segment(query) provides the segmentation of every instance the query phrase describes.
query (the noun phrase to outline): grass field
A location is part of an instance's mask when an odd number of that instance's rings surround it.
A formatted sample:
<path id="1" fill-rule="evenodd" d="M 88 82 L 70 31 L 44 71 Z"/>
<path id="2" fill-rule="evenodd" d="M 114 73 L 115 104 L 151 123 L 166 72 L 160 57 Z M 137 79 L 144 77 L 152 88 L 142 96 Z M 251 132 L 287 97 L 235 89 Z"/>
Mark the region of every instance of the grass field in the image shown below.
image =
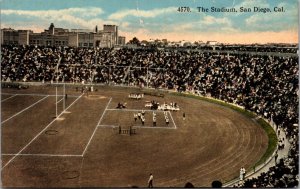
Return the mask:
<path id="1" fill-rule="evenodd" d="M 268 135 L 258 123 L 250 118 L 232 109 L 202 100 L 172 95 L 167 93 L 162 97 L 147 95 L 141 100 L 128 99 L 128 94 L 132 92 L 138 92 L 138 89 L 107 87 L 96 87 L 97 91 L 84 95 L 73 87 L 67 87 L 66 92 L 68 96 L 65 102 L 65 109 L 63 113 L 63 103 L 62 88 L 59 86 L 58 109 L 58 119 L 54 118 L 56 111 L 56 105 L 55 88 L 48 86 L 32 86 L 28 89 L 19 90 L 13 89 L 2 89 L 2 108 L 1 112 L 2 132 L 1 140 L 2 156 L 2 181 L 4 187 L 94 187 L 135 186 L 146 187 L 149 173 L 154 173 L 154 187 L 182 187 L 187 182 L 191 182 L 196 186 L 209 186 L 213 180 L 228 181 L 238 176 L 240 167 L 244 166 L 248 171 L 264 155 L 268 147 Z M 179 105 L 180 111 L 166 113 L 170 119 L 170 124 L 166 125 L 163 111 L 157 111 L 157 126 L 153 128 L 152 117 L 153 111 L 145 107 L 145 103 L 152 100 L 157 101 L 161 104 L 175 102 Z M 119 135 L 118 126 L 125 128 L 132 126 L 137 130 L 135 135 Z M 140 121 L 134 122 L 133 114 L 145 109 L 145 124 L 143 127 Z M 121 110 L 115 108 L 119 102 L 127 104 L 126 109 Z M 186 120 L 182 118 L 183 111 L 186 115 Z"/>

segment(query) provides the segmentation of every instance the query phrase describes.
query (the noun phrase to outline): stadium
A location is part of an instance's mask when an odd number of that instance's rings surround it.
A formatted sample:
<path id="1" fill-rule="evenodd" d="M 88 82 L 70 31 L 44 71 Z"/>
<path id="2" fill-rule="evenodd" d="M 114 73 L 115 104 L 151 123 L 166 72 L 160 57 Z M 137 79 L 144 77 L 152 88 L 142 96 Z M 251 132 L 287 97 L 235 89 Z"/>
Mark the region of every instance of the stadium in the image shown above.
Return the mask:
<path id="1" fill-rule="evenodd" d="M 2 45 L 2 79 L 1 94 L 1 130 L 2 186 L 10 187 L 148 187 L 149 173 L 154 174 L 154 187 L 183 187 L 188 183 L 196 187 L 210 187 L 213 181 L 217 181 L 228 187 L 296 187 L 298 183 L 298 90 L 298 62 L 297 47 L 273 46 L 221 46 L 214 50 L 208 46 L 195 48 L 183 47 L 88 48 L 72 47 Z M 241 168 L 245 169 L 246 173 L 240 174 Z"/>

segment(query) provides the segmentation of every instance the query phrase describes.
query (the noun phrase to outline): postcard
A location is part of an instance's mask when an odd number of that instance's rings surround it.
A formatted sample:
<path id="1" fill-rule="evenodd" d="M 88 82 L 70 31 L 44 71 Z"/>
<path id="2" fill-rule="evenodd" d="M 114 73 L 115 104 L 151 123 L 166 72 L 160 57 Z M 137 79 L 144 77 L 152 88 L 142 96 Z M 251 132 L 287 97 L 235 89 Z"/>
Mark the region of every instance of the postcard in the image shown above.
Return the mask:
<path id="1" fill-rule="evenodd" d="M 0 0 L 1 52 L 1 188 L 44 188 L 167 187 L 260 187 L 273 187 L 288 188 L 297 187 L 299 183 L 298 154 L 299 131 L 298 122 L 299 87 L 298 0 L 109 0 Z"/>

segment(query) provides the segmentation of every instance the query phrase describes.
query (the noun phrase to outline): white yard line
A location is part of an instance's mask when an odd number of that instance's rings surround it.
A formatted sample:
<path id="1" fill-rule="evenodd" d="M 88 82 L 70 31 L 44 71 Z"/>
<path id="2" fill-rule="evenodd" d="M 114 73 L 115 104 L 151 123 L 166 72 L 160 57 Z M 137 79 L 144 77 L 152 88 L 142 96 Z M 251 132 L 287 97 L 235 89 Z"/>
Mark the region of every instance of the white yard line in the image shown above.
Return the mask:
<path id="1" fill-rule="evenodd" d="M 98 125 L 100 125 L 101 122 L 104 116 L 108 106 L 109 106 L 110 103 L 112 99 L 111 97 L 102 114 L 102 115 L 99 120 L 93 132 L 93 133 L 90 138 L 87 145 L 86 146 L 82 154 L 83 157 L 85 153 L 93 137 L 96 132 Z"/>
<path id="2" fill-rule="evenodd" d="M 48 96 L 45 96 L 45 97 L 36 102 L 28 107 L 15 114 L 9 118 L 1 122 L 1 124 L 2 124 L 13 118 L 18 115 L 32 107 L 42 101 L 46 99 Z"/>
<path id="3" fill-rule="evenodd" d="M 29 94 L 23 93 L 18 93 L 20 94 L 16 94 L 14 95 L 27 96 L 48 96 L 48 94 L 37 94 L 33 93 Z M 15 94 L 9 93 L 2 93 L 0 94 L 9 95 L 13 95 Z"/>
<path id="4" fill-rule="evenodd" d="M 15 153 L 14 157 L 13 157 L 0 169 L 2 170 L 19 155 L 20 155 L 22 151 L 23 151 L 38 137 L 49 127 L 53 124 L 51 123 L 54 123 L 58 117 L 60 117 L 64 112 L 61 112 L 56 119 L 55 119 L 52 121 L 39 133 L 26 145 L 16 154 Z M 69 105 L 66 109 L 66 110 L 68 109 L 77 101 L 82 97 L 82 95 L 80 96 Z"/>
<path id="5" fill-rule="evenodd" d="M 57 104 L 63 100 L 64 98 L 64 97 L 57 102 L 55 103 Z"/>
<path id="6" fill-rule="evenodd" d="M 169 127 L 165 126 L 167 127 L 153 126 L 149 126 L 135 125 L 137 126 L 132 126 L 132 128 L 137 128 L 141 129 L 145 128 L 158 129 L 175 129 L 175 127 Z M 108 128 L 106 127 L 112 128 L 116 128 L 120 126 L 114 125 L 98 125 L 98 127 L 104 127 Z"/>
<path id="7" fill-rule="evenodd" d="M 138 111 L 142 112 L 143 110 L 144 109 L 130 109 L 124 108 L 126 109 L 106 109 L 109 111 Z M 162 110 L 144 110 L 146 112 L 165 112 Z"/>
<path id="8" fill-rule="evenodd" d="M 115 128 L 120 126 L 114 125 L 98 125 L 98 127 L 106 127 Z"/>
<path id="9" fill-rule="evenodd" d="M 171 112 L 169 111 L 168 111 L 171 118 L 175 127 L 176 130 L 177 128 L 177 127 L 172 116 Z"/>
<path id="10" fill-rule="evenodd" d="M 2 100 L 1 102 L 3 102 L 16 96 L 18 95 L 16 94 L 14 95 L 9 97 Z"/>
<path id="11" fill-rule="evenodd" d="M 13 95 L 28 96 L 57 96 L 54 94 L 50 95 L 52 94 L 42 94 L 32 93 L 28 94 L 24 93 L 17 94 L 7 93 L 2 93 L 0 94 L 9 95 Z M 76 97 L 76 98 L 80 96 L 74 95 L 68 95 L 68 97 Z M 59 96 L 65 96 L 63 95 L 56 95 Z"/>
<path id="12" fill-rule="evenodd" d="M 36 156 L 51 157 L 82 157 L 82 155 L 80 154 L 19 154 L 17 155 L 20 156 Z M 13 156 L 18 154 L 16 154 L 2 154 L 0 155 L 7 156 Z"/>
<path id="13" fill-rule="evenodd" d="M 133 128 L 137 128 L 141 129 L 145 128 L 149 129 L 147 128 L 154 129 L 177 129 L 173 127 L 167 127 L 169 126 L 164 127 L 154 126 L 132 126 Z"/>

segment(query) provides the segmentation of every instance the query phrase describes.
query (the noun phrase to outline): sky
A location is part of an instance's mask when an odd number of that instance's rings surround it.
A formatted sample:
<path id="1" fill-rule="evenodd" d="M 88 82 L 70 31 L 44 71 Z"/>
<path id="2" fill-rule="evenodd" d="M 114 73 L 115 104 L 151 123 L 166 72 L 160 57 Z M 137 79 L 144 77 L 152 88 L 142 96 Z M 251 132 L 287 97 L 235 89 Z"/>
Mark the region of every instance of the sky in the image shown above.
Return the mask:
<path id="1" fill-rule="evenodd" d="M 50 23 L 54 23 L 55 27 L 71 29 L 88 29 L 93 30 L 97 24 L 99 30 L 103 29 L 103 24 L 114 24 L 119 26 L 119 35 L 126 37 L 126 42 L 136 36 L 139 40 L 162 39 L 167 39 L 171 41 L 216 41 L 224 43 L 238 43 L 242 44 L 261 43 L 298 43 L 298 0 L 0 0 L 1 10 L 1 28 L 25 29 L 29 29 L 35 32 L 40 32 L 49 27 Z M 233 13 L 223 12 L 219 13 L 215 12 L 211 12 L 211 7 L 222 8 L 234 8 L 238 11 Z M 254 7 L 269 8 L 272 12 L 254 12 Z M 178 7 L 189 7 L 191 12 L 178 12 Z M 209 8 L 209 12 L 198 12 L 197 7 Z M 240 7 L 249 8 L 252 12 L 240 12 Z M 284 12 L 275 12 L 274 7 L 283 7 Z"/>

